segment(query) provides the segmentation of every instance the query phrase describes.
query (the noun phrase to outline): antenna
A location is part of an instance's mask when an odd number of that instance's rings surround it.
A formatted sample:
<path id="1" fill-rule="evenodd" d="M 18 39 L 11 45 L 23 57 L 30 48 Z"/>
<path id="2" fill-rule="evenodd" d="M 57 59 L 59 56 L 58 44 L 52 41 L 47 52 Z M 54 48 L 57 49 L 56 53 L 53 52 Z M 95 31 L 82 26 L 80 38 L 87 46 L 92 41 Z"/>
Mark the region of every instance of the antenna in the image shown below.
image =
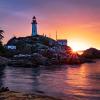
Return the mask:
<path id="1" fill-rule="evenodd" d="M 43 37 L 45 35 L 43 32 Z"/>
<path id="2" fill-rule="evenodd" d="M 56 30 L 56 42 L 58 39 L 58 34 Z"/>

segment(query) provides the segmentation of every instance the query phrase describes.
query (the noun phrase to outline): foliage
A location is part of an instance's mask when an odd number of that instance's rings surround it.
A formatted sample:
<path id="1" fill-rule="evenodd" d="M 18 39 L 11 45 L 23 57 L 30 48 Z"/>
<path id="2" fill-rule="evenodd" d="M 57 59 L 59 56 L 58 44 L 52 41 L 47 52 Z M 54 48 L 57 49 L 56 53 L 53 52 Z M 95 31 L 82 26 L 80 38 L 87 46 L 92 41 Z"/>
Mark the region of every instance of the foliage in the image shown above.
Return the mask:
<path id="1" fill-rule="evenodd" d="M 2 30 L 0 30 L 0 56 L 1 56 L 5 55 L 6 51 L 2 43 L 2 39 L 5 37 L 3 35 L 4 31 Z"/>
<path id="2" fill-rule="evenodd" d="M 3 33 L 5 32 L 2 30 L 0 30 L 0 41 L 4 38 Z"/>

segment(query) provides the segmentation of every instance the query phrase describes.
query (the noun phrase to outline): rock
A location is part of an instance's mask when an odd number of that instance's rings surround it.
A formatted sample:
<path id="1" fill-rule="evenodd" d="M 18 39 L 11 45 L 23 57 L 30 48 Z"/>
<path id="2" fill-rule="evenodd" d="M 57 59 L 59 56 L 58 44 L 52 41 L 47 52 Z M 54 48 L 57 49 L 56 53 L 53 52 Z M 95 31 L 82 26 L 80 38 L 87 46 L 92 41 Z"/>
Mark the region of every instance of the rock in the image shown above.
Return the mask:
<path id="1" fill-rule="evenodd" d="M 8 92 L 4 92 L 0 93 L 0 100 L 61 100 L 61 99 L 49 96 L 48 96 L 44 94 L 45 95 L 41 94 L 42 95 L 38 94 L 28 94 L 22 93 L 11 91 L 6 91 Z M 67 97 L 67 99 L 65 100 L 77 100 L 72 97 Z"/>
<path id="2" fill-rule="evenodd" d="M 3 92 L 9 91 L 9 88 L 7 87 L 1 87 L 0 89 L 0 93 Z"/>
<path id="3" fill-rule="evenodd" d="M 88 58 L 91 59 L 95 59 L 100 58 L 100 50 L 98 50 L 94 48 L 90 48 L 90 49 L 85 50 L 82 55 L 82 57 Z"/>
<path id="4" fill-rule="evenodd" d="M 36 53 L 31 54 L 33 55 L 25 55 L 19 54 L 21 55 L 15 55 L 14 58 L 10 61 L 8 65 L 10 66 L 23 67 L 38 67 L 40 65 L 46 65 L 47 59 L 48 58 L 41 56 L 43 55 Z"/>
<path id="5" fill-rule="evenodd" d="M 32 58 L 33 60 L 31 61 L 35 61 L 37 65 L 45 65 L 48 59 L 48 58 L 45 57 L 40 54 L 36 53 L 34 53 L 32 54 Z"/>
<path id="6" fill-rule="evenodd" d="M 10 39 L 6 45 L 6 47 L 10 45 L 16 46 L 15 54 L 17 52 L 18 53 L 22 53 L 27 54 L 25 53 L 30 54 L 31 54 L 39 50 L 40 49 L 45 49 L 54 45 L 55 45 L 56 41 L 50 38 L 39 35 L 38 35 L 34 37 L 30 36 L 24 37 L 14 38 Z"/>
<path id="7" fill-rule="evenodd" d="M 32 59 L 24 58 L 20 58 L 22 59 L 18 58 L 16 59 L 12 59 L 8 64 L 9 66 L 18 67 L 39 67 L 39 64 L 38 66 L 36 62 L 31 60 Z"/>
<path id="8" fill-rule="evenodd" d="M 80 55 L 73 53 L 72 49 L 68 46 L 64 46 L 60 45 L 54 40 L 50 38 L 38 35 L 33 37 L 31 36 L 27 37 L 13 38 L 10 40 L 8 42 L 6 46 L 10 45 L 14 45 L 16 46 L 15 55 L 17 55 L 13 57 L 16 57 L 12 60 L 13 61 L 9 63 L 9 65 L 20 66 L 33 66 L 44 65 L 61 64 L 79 64 L 87 62 L 94 62 L 89 58 L 100 58 L 100 51 L 93 48 L 87 49 L 89 50 L 84 51 L 83 55 L 80 56 Z"/>
<path id="9" fill-rule="evenodd" d="M 0 55 L 0 66 L 7 65 L 10 60 L 4 57 L 1 57 Z"/>

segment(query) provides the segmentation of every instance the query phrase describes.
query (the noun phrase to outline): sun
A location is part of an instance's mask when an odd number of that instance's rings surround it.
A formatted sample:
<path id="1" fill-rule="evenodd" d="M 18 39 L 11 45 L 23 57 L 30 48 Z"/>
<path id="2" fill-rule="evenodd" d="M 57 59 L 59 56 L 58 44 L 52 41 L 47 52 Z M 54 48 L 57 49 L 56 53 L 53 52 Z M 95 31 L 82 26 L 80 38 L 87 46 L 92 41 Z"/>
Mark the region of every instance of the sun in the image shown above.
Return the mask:
<path id="1" fill-rule="evenodd" d="M 78 46 L 73 45 L 72 47 L 71 45 L 73 52 L 76 52 L 80 50 L 81 48 Z"/>
<path id="2" fill-rule="evenodd" d="M 84 50 L 88 48 L 88 45 L 86 43 L 82 42 L 71 42 L 71 44 L 70 45 L 73 50 L 73 52 L 78 52 L 76 51 Z"/>

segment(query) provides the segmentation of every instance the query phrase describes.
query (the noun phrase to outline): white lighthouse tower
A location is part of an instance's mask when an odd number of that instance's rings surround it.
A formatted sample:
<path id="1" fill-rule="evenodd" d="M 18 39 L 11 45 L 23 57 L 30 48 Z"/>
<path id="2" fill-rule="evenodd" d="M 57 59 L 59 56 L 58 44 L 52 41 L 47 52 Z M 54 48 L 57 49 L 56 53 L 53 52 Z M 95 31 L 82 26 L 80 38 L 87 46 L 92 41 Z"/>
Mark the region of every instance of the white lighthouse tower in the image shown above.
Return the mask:
<path id="1" fill-rule="evenodd" d="M 34 36 L 38 35 L 37 32 L 37 24 L 36 17 L 34 15 L 32 22 L 32 36 Z"/>

